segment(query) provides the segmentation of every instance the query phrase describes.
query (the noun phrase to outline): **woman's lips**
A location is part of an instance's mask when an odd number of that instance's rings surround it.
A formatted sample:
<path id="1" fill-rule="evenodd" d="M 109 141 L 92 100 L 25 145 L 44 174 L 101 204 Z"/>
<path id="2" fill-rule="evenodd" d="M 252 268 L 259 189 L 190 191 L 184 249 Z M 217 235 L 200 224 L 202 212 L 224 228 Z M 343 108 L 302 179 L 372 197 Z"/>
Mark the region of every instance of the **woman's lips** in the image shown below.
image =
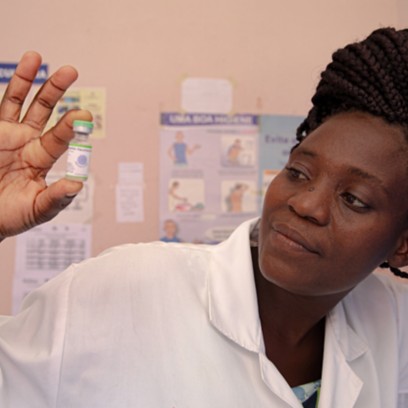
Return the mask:
<path id="1" fill-rule="evenodd" d="M 272 225 L 272 229 L 276 234 L 276 238 L 285 244 L 295 249 L 310 252 L 316 254 L 320 254 L 320 252 L 316 245 L 312 243 L 296 230 L 292 228 L 282 224 Z"/>

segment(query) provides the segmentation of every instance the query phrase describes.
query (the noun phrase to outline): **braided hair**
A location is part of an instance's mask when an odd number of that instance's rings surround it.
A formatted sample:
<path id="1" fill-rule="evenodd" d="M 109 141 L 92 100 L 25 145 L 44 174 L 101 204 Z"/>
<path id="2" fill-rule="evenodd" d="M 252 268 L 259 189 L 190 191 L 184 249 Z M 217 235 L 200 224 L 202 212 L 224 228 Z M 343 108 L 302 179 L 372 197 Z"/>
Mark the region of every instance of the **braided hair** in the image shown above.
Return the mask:
<path id="1" fill-rule="evenodd" d="M 387 123 L 400 126 L 408 140 L 408 29 L 398 30 L 391 28 L 381 28 L 374 31 L 363 41 L 350 44 L 343 48 L 336 51 L 332 56 L 332 61 L 322 73 L 321 77 L 312 100 L 313 105 L 304 121 L 299 126 L 296 133 L 298 144 L 311 132 L 321 125 L 326 119 L 338 113 L 354 111 L 364 112 L 381 118 Z M 408 273 L 399 270 L 384 262 L 380 267 L 389 268 L 396 275 L 408 279 Z"/>
<path id="2" fill-rule="evenodd" d="M 353 111 L 365 112 L 383 118 L 387 123 L 399 125 L 404 128 L 408 128 L 408 29 L 402 30 L 396 30 L 392 28 L 382 28 L 374 31 L 363 41 L 350 44 L 343 48 L 336 51 L 332 56 L 332 61 L 321 74 L 321 78 L 312 100 L 313 105 L 306 118 L 297 129 L 297 140 L 300 141 L 312 131 L 322 124 L 328 117 L 340 112 Z"/>

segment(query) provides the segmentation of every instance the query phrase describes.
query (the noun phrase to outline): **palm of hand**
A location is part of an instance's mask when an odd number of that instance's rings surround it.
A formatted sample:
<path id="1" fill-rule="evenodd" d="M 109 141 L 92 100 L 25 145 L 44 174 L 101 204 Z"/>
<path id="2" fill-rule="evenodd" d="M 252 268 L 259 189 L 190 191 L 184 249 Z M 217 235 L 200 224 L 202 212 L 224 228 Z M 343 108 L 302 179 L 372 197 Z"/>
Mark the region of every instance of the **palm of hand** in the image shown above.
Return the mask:
<path id="1" fill-rule="evenodd" d="M 69 204 L 82 187 L 82 183 L 62 179 L 48 186 L 45 181 L 46 174 L 67 148 L 69 141 L 73 137 L 72 125 L 73 119 L 91 120 L 91 113 L 84 111 L 71 111 L 64 115 L 55 126 L 43 134 L 42 133 L 54 107 L 65 91 L 77 77 L 76 71 L 71 67 L 62 67 L 51 76 L 38 92 L 22 120 L 20 121 L 21 108 L 41 63 L 41 58 L 37 53 L 29 52 L 23 56 L 9 85 L 0 106 L 0 239 L 22 232 L 54 217 Z"/>
<path id="2" fill-rule="evenodd" d="M 0 125 L 0 202 L 0 214 L 2 214 L 2 222 L 0 226 L 0 236 L 7 236 L 21 232 L 47 220 L 43 213 L 42 194 L 46 190 L 45 176 L 52 163 L 51 158 L 41 146 L 40 132 L 22 123 L 12 123 L 1 120 Z"/>

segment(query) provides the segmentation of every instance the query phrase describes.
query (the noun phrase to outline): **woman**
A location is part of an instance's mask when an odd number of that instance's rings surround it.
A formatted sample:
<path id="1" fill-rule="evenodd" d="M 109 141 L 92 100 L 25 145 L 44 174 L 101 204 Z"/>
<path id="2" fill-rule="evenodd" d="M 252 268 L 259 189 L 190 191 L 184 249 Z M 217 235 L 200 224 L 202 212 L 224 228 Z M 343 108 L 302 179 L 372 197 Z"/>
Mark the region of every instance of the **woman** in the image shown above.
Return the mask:
<path id="1" fill-rule="evenodd" d="M 1 406 L 118 407 L 351 407 L 408 407 L 408 286 L 388 276 L 371 273 L 380 264 L 390 265 L 393 272 L 406 277 L 398 268 L 408 265 L 408 126 L 408 33 L 387 28 L 375 31 L 367 39 L 338 50 L 323 75 L 312 100 L 313 106 L 298 132 L 298 145 L 293 148 L 286 168 L 270 183 L 261 219 L 242 223 L 226 242 L 215 246 L 151 243 L 117 247 L 65 271 L 26 299 L 23 310 L 18 316 L 3 319 L 0 326 Z M 12 219 L 3 221 L 1 231 L 4 238 L 52 217 L 66 195 L 77 191 L 79 186 L 65 180 L 47 189 L 40 178 L 63 149 L 57 140 L 69 141 L 70 133 L 66 127 L 74 117 L 88 118 L 87 113 L 75 112 L 64 118 L 54 131 L 21 147 L 24 157 L 34 161 L 43 158 L 32 201 Z M 16 77 L 0 110 L 2 142 L 8 146 L 2 160 L 6 164 L 11 144 L 28 128 L 17 123 L 19 109 L 12 101 L 23 99 L 28 87 Z M 41 130 L 58 93 L 54 87 L 64 90 L 69 82 L 59 70 L 40 93 L 41 109 L 36 101 L 25 122 Z M 1 208 L 7 208 L 12 192 L 37 178 L 3 168 Z M 39 62 L 25 56 L 17 74 L 31 81 Z M 13 177 L 12 182 L 4 184 L 5 177 Z"/>

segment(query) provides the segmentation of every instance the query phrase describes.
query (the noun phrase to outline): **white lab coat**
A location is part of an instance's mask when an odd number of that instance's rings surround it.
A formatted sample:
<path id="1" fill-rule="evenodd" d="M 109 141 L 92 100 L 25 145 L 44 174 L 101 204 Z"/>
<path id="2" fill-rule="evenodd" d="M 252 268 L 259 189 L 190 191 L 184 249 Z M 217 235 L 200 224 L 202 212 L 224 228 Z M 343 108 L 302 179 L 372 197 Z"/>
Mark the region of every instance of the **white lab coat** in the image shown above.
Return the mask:
<path id="1" fill-rule="evenodd" d="M 156 243 L 119 246 L 78 265 L 74 265 L 27 298 L 22 312 L 15 317 L 4 317 L 0 322 L 0 407 L 25 408 L 67 407 L 78 408 L 129 407 L 152 408 L 259 408 L 302 407 L 293 392 L 272 363 L 266 358 L 258 313 L 249 246 L 249 221 L 239 227 L 226 242 L 216 246 Z M 327 317 L 321 394 L 319 408 L 408 408 L 408 286 L 387 278 L 372 275 L 342 301 Z"/>

